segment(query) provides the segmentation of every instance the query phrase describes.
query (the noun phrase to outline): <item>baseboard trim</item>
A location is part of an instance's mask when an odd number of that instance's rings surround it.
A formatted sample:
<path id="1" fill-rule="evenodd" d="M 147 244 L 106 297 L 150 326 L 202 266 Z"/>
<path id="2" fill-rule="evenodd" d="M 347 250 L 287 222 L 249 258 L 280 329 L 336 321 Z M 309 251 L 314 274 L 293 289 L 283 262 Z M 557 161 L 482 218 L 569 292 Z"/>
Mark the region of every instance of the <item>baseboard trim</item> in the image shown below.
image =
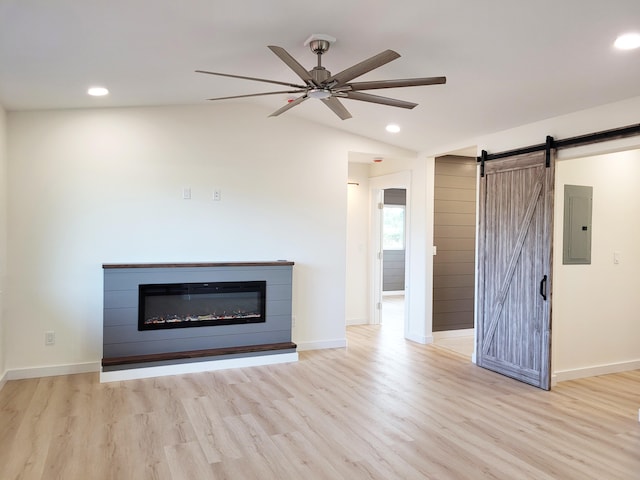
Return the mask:
<path id="1" fill-rule="evenodd" d="M 4 386 L 7 382 L 8 381 L 7 376 L 7 372 L 5 371 L 0 378 L 0 392 Z"/>
<path id="2" fill-rule="evenodd" d="M 382 294 L 383 297 L 388 296 L 394 296 L 405 295 L 405 290 L 398 290 L 394 291 L 383 291 Z"/>
<path id="3" fill-rule="evenodd" d="M 408 333 L 404 335 L 406 339 L 414 342 L 427 345 L 427 344 L 431 344 L 435 341 L 433 335 L 426 336 L 413 334 L 412 333 Z"/>
<path id="4" fill-rule="evenodd" d="M 640 369 L 640 360 L 636 360 L 634 361 L 624 362 L 574 369 L 558 371 L 554 372 L 553 377 L 555 377 L 555 383 L 560 382 L 595 376 L 622 372 L 627 371 Z"/>
<path id="5" fill-rule="evenodd" d="M 347 342 L 346 338 L 337 339 L 320 341 L 302 342 L 296 341 L 298 351 L 311 350 L 327 349 L 336 348 L 344 348 L 347 346 Z"/>
<path id="6" fill-rule="evenodd" d="M 290 363 L 299 361 L 297 352 L 288 353 L 235 358 L 189 363 L 176 364 L 111 371 L 105 372 L 100 370 L 100 382 L 105 383 L 119 381 L 166 376 L 212 371 L 235 368 L 271 365 L 282 363 Z"/>
<path id="7" fill-rule="evenodd" d="M 347 319 L 346 321 L 346 325 L 348 326 L 361 325 L 365 325 L 369 324 L 369 320 L 366 318 L 358 318 L 354 319 Z"/>
<path id="8" fill-rule="evenodd" d="M 15 380 L 35 378 L 85 373 L 100 372 L 100 362 L 86 362 L 88 363 L 58 365 L 42 367 L 38 367 L 15 369 L 8 370 L 5 375 L 6 380 Z"/>
<path id="9" fill-rule="evenodd" d="M 475 331 L 474 327 L 469 329 L 464 329 L 443 331 L 433 332 L 433 337 L 436 341 L 440 339 L 447 338 L 461 337 L 468 336 L 475 336 Z"/>

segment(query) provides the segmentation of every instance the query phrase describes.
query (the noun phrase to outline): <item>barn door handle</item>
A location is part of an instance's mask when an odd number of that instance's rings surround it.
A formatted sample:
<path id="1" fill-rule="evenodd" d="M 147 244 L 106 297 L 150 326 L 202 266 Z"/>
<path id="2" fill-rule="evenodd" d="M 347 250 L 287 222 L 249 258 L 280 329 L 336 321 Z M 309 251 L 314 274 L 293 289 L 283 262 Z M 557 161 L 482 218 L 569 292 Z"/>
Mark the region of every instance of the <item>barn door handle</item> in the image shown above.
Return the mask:
<path id="1" fill-rule="evenodd" d="M 545 301 L 547 300 L 547 293 L 546 289 L 547 283 L 547 275 L 544 275 L 543 278 L 540 283 L 540 290 L 539 292 Z"/>

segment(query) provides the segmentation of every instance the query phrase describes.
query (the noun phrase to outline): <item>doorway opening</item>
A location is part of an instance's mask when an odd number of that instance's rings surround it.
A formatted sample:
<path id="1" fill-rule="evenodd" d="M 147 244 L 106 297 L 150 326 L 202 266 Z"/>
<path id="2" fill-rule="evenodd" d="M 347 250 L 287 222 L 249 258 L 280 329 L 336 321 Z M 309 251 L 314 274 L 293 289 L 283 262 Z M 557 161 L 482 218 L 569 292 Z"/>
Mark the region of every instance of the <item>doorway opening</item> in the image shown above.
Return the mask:
<path id="1" fill-rule="evenodd" d="M 409 267 L 410 263 L 410 193 L 411 173 L 406 171 L 393 174 L 370 178 L 371 225 L 370 273 L 371 277 L 370 314 L 370 323 L 380 325 L 394 337 L 406 338 L 409 330 L 409 315 L 410 293 L 408 279 L 410 275 Z"/>
<path id="2" fill-rule="evenodd" d="M 381 225 L 382 245 L 382 309 L 380 322 L 384 327 L 392 330 L 403 331 L 404 327 L 405 309 L 406 245 L 406 188 L 390 188 L 383 190 L 382 215 Z"/>

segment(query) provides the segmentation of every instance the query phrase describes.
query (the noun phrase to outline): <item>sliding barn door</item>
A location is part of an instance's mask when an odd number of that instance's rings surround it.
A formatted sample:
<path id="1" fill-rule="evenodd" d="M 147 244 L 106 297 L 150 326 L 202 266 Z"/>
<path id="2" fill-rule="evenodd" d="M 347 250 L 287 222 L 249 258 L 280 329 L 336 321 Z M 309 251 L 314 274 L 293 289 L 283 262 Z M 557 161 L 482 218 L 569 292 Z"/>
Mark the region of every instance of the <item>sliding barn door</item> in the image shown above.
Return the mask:
<path id="1" fill-rule="evenodd" d="M 552 158 L 549 168 L 545 164 L 545 151 L 516 157 L 490 161 L 485 164 L 485 176 L 481 178 L 479 204 L 478 271 L 477 365 L 548 390 L 550 385 L 551 299 L 551 281 L 554 166 Z"/>

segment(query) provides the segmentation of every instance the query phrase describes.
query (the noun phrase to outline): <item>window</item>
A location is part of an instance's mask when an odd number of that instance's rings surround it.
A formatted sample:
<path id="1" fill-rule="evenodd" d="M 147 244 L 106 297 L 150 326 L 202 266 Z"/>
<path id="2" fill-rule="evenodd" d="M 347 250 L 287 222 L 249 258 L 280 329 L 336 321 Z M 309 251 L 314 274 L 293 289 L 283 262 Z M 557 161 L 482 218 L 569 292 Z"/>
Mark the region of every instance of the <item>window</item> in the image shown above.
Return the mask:
<path id="1" fill-rule="evenodd" d="M 405 250 L 405 205 L 384 205 L 383 210 L 383 250 Z"/>

